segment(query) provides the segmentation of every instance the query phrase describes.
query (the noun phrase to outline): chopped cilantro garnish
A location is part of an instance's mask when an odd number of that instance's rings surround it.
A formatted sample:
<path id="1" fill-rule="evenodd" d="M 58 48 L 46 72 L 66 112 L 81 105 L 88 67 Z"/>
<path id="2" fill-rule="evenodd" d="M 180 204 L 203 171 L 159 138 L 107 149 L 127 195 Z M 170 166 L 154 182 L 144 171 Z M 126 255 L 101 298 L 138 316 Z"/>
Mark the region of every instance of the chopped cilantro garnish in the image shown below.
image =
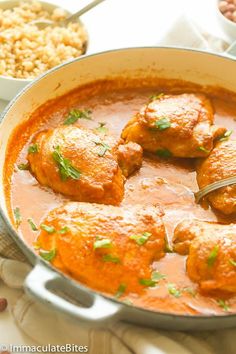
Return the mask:
<path id="1" fill-rule="evenodd" d="M 73 124 L 79 120 L 77 119 L 85 119 L 90 120 L 92 119 L 91 116 L 92 111 L 88 109 L 81 110 L 79 109 L 74 109 L 70 111 L 67 117 L 64 122 L 64 125 L 68 125 Z"/>
<path id="2" fill-rule="evenodd" d="M 224 300 L 220 299 L 218 300 L 217 301 L 218 305 L 222 308 L 225 310 L 223 311 L 227 311 L 225 312 L 229 311 L 230 307 L 229 309 L 229 306 Z"/>
<path id="3" fill-rule="evenodd" d="M 199 145 L 198 150 L 208 154 L 211 152 L 205 148 L 206 147 L 200 146 Z"/>
<path id="4" fill-rule="evenodd" d="M 60 234 L 64 234 L 68 232 L 70 230 L 69 227 L 65 226 L 58 231 Z"/>
<path id="5" fill-rule="evenodd" d="M 168 239 L 166 237 L 165 242 L 165 252 L 168 253 L 173 253 L 173 250 L 170 244 Z"/>
<path id="6" fill-rule="evenodd" d="M 194 297 L 196 296 L 196 290 L 190 287 L 186 287 L 182 289 L 183 291 L 188 293 Z"/>
<path id="7" fill-rule="evenodd" d="M 110 150 L 110 147 L 106 144 L 102 143 L 104 144 L 100 144 L 102 145 L 102 148 L 98 154 L 100 157 L 101 155 L 101 157 L 105 155 L 106 151 Z"/>
<path id="8" fill-rule="evenodd" d="M 155 124 L 155 128 L 161 131 L 168 129 L 171 125 L 170 121 L 168 120 L 170 119 L 163 117 L 165 118 L 162 118 L 156 121 Z"/>
<path id="9" fill-rule="evenodd" d="M 228 140 L 228 139 L 231 135 L 233 132 L 232 130 L 229 130 L 227 131 L 223 134 L 220 136 L 219 136 L 217 140 L 220 141 L 224 141 Z"/>
<path id="10" fill-rule="evenodd" d="M 141 246 L 142 245 L 144 245 L 152 234 L 149 232 L 144 232 L 144 233 L 136 235 L 132 235 L 131 234 L 130 239 L 135 240 L 137 244 Z"/>
<path id="11" fill-rule="evenodd" d="M 235 262 L 232 258 L 231 260 L 230 258 L 229 263 L 235 267 L 236 267 L 236 260 Z"/>
<path id="12" fill-rule="evenodd" d="M 210 267 L 213 266 L 216 260 L 218 254 L 219 248 L 219 246 L 218 245 L 214 246 L 214 247 L 209 255 L 208 259 L 207 260 L 208 267 L 209 265 Z"/>
<path id="13" fill-rule="evenodd" d="M 158 272 L 159 271 L 154 271 L 153 273 L 152 271 L 151 279 L 145 279 L 143 278 L 139 279 L 139 283 L 144 286 L 149 287 L 155 287 L 156 285 L 160 280 L 165 278 L 166 277 L 165 275 Z"/>
<path id="14" fill-rule="evenodd" d="M 131 306 L 133 305 L 133 302 L 129 299 L 125 299 L 124 301 L 123 299 L 123 303 L 124 303 Z"/>
<path id="15" fill-rule="evenodd" d="M 163 97 L 164 95 L 164 93 L 160 93 L 158 94 L 154 94 L 149 97 L 149 99 L 151 102 L 155 100 L 157 100 Z"/>
<path id="16" fill-rule="evenodd" d="M 15 219 L 15 221 L 18 228 L 21 223 L 22 219 L 19 207 L 16 207 L 13 211 Z"/>
<path id="17" fill-rule="evenodd" d="M 97 145 L 100 145 L 101 147 L 100 151 L 98 152 L 98 156 L 102 157 L 103 156 L 104 156 L 107 151 L 110 150 L 109 144 L 108 146 L 106 143 L 105 143 L 101 141 L 95 141 L 93 142 Z"/>
<path id="18" fill-rule="evenodd" d="M 180 290 L 176 288 L 175 284 L 171 283 L 168 283 L 167 287 L 168 289 L 169 294 L 175 296 L 177 298 L 181 296 L 181 292 Z"/>
<path id="19" fill-rule="evenodd" d="M 28 153 L 37 153 L 38 151 L 38 145 L 37 144 L 33 144 L 29 146 L 28 149 Z"/>
<path id="20" fill-rule="evenodd" d="M 34 222 L 30 217 L 28 220 L 27 220 L 30 226 L 33 231 L 37 231 L 38 229 Z"/>
<path id="21" fill-rule="evenodd" d="M 152 274 L 152 280 L 156 282 L 160 281 L 161 279 L 165 279 L 166 277 L 167 276 L 163 274 L 158 271 L 154 271 Z"/>
<path id="22" fill-rule="evenodd" d="M 56 254 L 56 250 L 54 249 L 53 249 L 49 251 L 43 250 L 42 249 L 39 251 L 39 255 L 45 260 L 49 262 L 50 262 L 55 258 Z"/>
<path id="23" fill-rule="evenodd" d="M 41 247 L 40 243 L 37 241 L 35 242 L 33 242 L 33 247 L 35 250 L 39 250 Z"/>
<path id="24" fill-rule="evenodd" d="M 76 167 L 72 166 L 72 164 L 70 160 L 66 158 L 65 159 L 61 153 L 60 148 L 58 145 L 53 152 L 52 155 L 52 156 L 55 162 L 56 162 L 59 169 L 60 176 L 62 180 L 62 181 L 66 181 L 69 178 L 75 179 L 76 180 L 80 178 L 81 174 L 81 173 Z"/>
<path id="25" fill-rule="evenodd" d="M 95 130 L 101 133 L 106 134 L 108 132 L 108 128 L 106 128 L 106 123 L 100 122 L 99 121 L 99 125 L 96 129 L 95 127 Z"/>
<path id="26" fill-rule="evenodd" d="M 152 287 L 156 286 L 156 281 L 151 279 L 147 279 L 141 278 L 140 280 L 139 278 L 139 283 L 144 286 L 148 287 Z"/>
<path id="27" fill-rule="evenodd" d="M 158 149 L 156 152 L 157 155 L 162 158 L 167 158 L 172 157 L 172 153 L 167 149 Z"/>
<path id="28" fill-rule="evenodd" d="M 29 170 L 29 163 L 22 163 L 17 166 L 19 170 Z"/>
<path id="29" fill-rule="evenodd" d="M 122 284 L 124 283 L 120 284 L 115 295 L 115 296 L 117 299 L 121 297 L 125 292 L 127 287 L 126 284 Z"/>
<path id="30" fill-rule="evenodd" d="M 94 249 L 103 248 L 111 248 L 112 246 L 112 241 L 109 239 L 99 239 L 95 241 L 94 244 Z"/>
<path id="31" fill-rule="evenodd" d="M 120 259 L 117 257 L 110 254 L 107 254 L 102 257 L 104 258 L 102 258 L 104 262 L 120 263 Z"/>
<path id="32" fill-rule="evenodd" d="M 50 234 L 56 233 L 54 232 L 56 231 L 54 227 L 49 225 L 43 224 L 42 225 L 41 223 L 40 228 Z"/>

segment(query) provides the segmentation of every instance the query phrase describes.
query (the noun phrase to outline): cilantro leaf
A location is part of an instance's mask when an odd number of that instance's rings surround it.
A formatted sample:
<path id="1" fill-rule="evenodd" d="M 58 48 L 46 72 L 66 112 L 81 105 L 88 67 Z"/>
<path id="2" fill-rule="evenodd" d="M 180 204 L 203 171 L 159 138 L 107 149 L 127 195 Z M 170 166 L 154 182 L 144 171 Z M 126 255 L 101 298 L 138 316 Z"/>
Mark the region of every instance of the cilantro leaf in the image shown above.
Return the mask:
<path id="1" fill-rule="evenodd" d="M 94 244 L 94 249 L 103 248 L 111 248 L 112 246 L 112 241 L 109 239 L 99 239 L 95 241 Z"/>
<path id="2" fill-rule="evenodd" d="M 213 266 L 216 260 L 218 254 L 219 248 L 219 246 L 218 245 L 214 246 L 214 247 L 209 255 L 208 259 L 207 260 L 208 267 L 209 265 L 210 267 Z"/>
<path id="3" fill-rule="evenodd" d="M 110 254 L 107 254 L 102 257 L 104 258 L 102 258 L 104 262 L 120 263 L 120 259 L 117 257 Z"/>
<path id="4" fill-rule="evenodd" d="M 182 289 L 183 291 L 188 293 L 194 297 L 196 296 L 196 290 L 190 287 L 185 287 Z"/>
<path id="5" fill-rule="evenodd" d="M 37 144 L 33 144 L 28 147 L 28 152 L 29 154 L 34 153 L 38 153 L 38 145 Z"/>
<path id="6" fill-rule="evenodd" d="M 163 274 L 158 271 L 154 271 L 152 274 L 152 280 L 156 282 L 160 281 L 161 279 L 165 279 L 166 277 L 167 276 Z"/>
<path id="7" fill-rule="evenodd" d="M 43 224 L 42 225 L 41 223 L 40 228 L 50 234 L 56 233 L 54 232 L 56 231 L 54 227 L 49 225 Z"/>
<path id="8" fill-rule="evenodd" d="M 95 141 L 93 142 L 97 145 L 100 145 L 101 147 L 100 151 L 98 152 L 98 156 L 102 157 L 103 156 L 104 156 L 107 151 L 110 150 L 110 146 L 103 142 L 98 140 L 99 141 Z"/>
<path id="9" fill-rule="evenodd" d="M 167 129 L 171 127 L 171 124 L 168 118 L 167 118 L 164 117 L 160 119 L 155 122 L 155 128 L 159 130 L 160 131 L 166 130 Z"/>
<path id="10" fill-rule="evenodd" d="M 56 254 L 56 250 L 55 249 L 49 250 L 51 251 L 43 250 L 42 249 L 39 251 L 39 255 L 45 260 L 49 262 L 50 262 L 55 258 Z"/>
<path id="11" fill-rule="evenodd" d="M 108 132 L 108 128 L 106 128 L 106 123 L 100 122 L 99 121 L 99 125 L 96 129 L 95 127 L 95 130 L 101 133 L 106 134 Z"/>
<path id="12" fill-rule="evenodd" d="M 64 234 L 68 232 L 70 230 L 69 227 L 65 226 L 58 231 L 60 234 Z"/>
<path id="13" fill-rule="evenodd" d="M 210 152 L 210 150 L 208 150 L 204 147 L 203 146 L 199 146 L 198 149 L 198 150 L 203 152 L 207 154 L 211 153 Z"/>
<path id="14" fill-rule="evenodd" d="M 151 279 L 148 279 L 143 278 L 139 279 L 140 286 L 141 285 L 148 287 L 155 287 L 156 285 L 156 281 L 155 281 Z"/>
<path id="15" fill-rule="evenodd" d="M 149 238 L 152 234 L 148 232 L 143 232 L 145 233 L 135 235 L 131 235 L 130 238 L 130 239 L 135 240 L 137 244 L 141 246 L 142 245 L 143 245 L 147 242 Z"/>
<path id="16" fill-rule="evenodd" d="M 19 170 L 29 170 L 29 163 L 22 163 L 17 166 Z"/>
<path id="17" fill-rule="evenodd" d="M 236 260 L 235 262 L 232 258 L 231 260 L 230 258 L 229 263 L 235 267 L 236 267 Z"/>
<path id="18" fill-rule="evenodd" d="M 228 309 L 230 309 L 228 304 L 226 303 L 227 302 L 221 299 L 220 299 L 218 300 L 217 301 L 217 302 L 220 307 L 224 309 L 225 312 L 226 310 L 226 312 L 230 310 Z"/>
<path id="19" fill-rule="evenodd" d="M 28 220 L 27 220 L 30 226 L 33 231 L 38 231 L 38 229 L 34 222 L 30 217 Z"/>
<path id="20" fill-rule="evenodd" d="M 217 140 L 223 142 L 221 141 L 225 141 L 228 140 L 231 135 L 233 132 L 232 130 L 229 130 L 227 131 L 223 134 L 220 136 L 219 136 Z"/>
<path id="21" fill-rule="evenodd" d="M 139 279 L 139 283 L 144 286 L 149 287 L 155 287 L 160 280 L 165 278 L 166 276 L 157 271 L 153 271 L 155 272 L 152 272 L 151 279 L 143 278 Z"/>
<path id="22" fill-rule="evenodd" d="M 129 299 L 125 299 L 124 301 L 123 299 L 123 303 L 125 303 L 127 305 L 133 306 L 133 302 Z"/>
<path id="23" fill-rule="evenodd" d="M 59 169 L 60 176 L 62 180 L 62 181 L 66 181 L 69 178 L 74 179 L 76 180 L 80 178 L 81 174 L 81 172 L 76 167 L 72 166 L 72 164 L 70 160 L 66 158 L 65 159 L 61 153 L 60 148 L 58 145 L 53 152 L 52 155 L 52 156 L 55 162 L 56 162 Z"/>
<path id="24" fill-rule="evenodd" d="M 20 223 L 21 225 L 22 219 L 19 207 L 16 207 L 13 211 L 16 224 L 17 227 L 19 227 Z"/>
<path id="25" fill-rule="evenodd" d="M 78 121 L 78 119 L 85 119 L 90 120 L 92 119 L 91 116 L 92 111 L 88 109 L 81 110 L 79 109 L 72 109 L 69 113 L 63 124 L 66 125 L 74 124 L 74 123 Z"/>
<path id="26" fill-rule="evenodd" d="M 157 155 L 162 158 L 168 158 L 172 157 L 172 153 L 167 149 L 163 149 L 165 148 L 162 149 L 158 149 L 156 152 Z"/>
<path id="27" fill-rule="evenodd" d="M 158 94 L 154 94 L 149 97 L 149 101 L 151 102 L 155 100 L 157 100 L 163 97 L 164 95 L 164 93 L 160 93 Z"/>
<path id="28" fill-rule="evenodd" d="M 177 298 L 181 296 L 181 292 L 180 290 L 176 288 L 175 284 L 171 283 L 168 283 L 167 287 L 168 289 L 169 294 L 172 295 Z"/>
<path id="29" fill-rule="evenodd" d="M 126 284 L 121 283 L 118 288 L 116 293 L 115 296 L 117 299 L 121 297 L 125 292 L 127 287 Z"/>

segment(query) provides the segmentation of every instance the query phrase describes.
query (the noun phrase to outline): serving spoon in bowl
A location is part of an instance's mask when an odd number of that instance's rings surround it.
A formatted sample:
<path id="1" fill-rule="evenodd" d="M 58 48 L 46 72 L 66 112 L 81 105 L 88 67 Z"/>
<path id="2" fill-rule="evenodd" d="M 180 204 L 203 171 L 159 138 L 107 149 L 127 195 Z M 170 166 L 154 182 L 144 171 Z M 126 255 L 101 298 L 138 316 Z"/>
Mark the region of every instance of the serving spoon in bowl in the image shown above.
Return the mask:
<path id="1" fill-rule="evenodd" d="M 66 27 L 69 23 L 74 21 L 81 16 L 90 10 L 98 5 L 105 0 L 94 0 L 83 8 L 72 15 L 71 15 L 64 20 L 56 23 L 56 22 L 48 20 L 36 20 L 31 22 L 31 24 L 33 24 L 37 26 L 39 30 L 41 30 L 49 26 L 53 26 Z"/>

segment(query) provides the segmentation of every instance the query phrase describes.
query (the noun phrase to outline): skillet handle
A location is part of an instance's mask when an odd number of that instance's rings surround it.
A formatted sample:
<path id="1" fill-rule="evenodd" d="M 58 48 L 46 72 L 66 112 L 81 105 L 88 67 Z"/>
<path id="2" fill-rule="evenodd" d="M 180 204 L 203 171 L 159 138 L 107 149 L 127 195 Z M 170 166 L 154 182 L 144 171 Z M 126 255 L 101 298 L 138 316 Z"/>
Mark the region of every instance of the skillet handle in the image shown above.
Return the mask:
<path id="1" fill-rule="evenodd" d="M 229 55 L 235 57 L 236 57 L 236 41 L 232 43 L 227 49 L 224 53 L 227 55 Z"/>
<path id="2" fill-rule="evenodd" d="M 90 322 L 90 324 L 99 325 L 105 322 L 113 320 L 118 317 L 122 306 L 112 301 L 107 300 L 101 296 L 91 292 L 63 276 L 52 270 L 41 262 L 34 267 L 34 268 L 27 277 L 24 285 L 27 293 L 41 302 L 51 306 L 56 309 L 61 311 L 66 314 L 74 317 L 82 321 Z M 64 295 L 62 296 L 52 291 L 54 290 Z M 81 303 L 87 307 L 81 307 Z"/>

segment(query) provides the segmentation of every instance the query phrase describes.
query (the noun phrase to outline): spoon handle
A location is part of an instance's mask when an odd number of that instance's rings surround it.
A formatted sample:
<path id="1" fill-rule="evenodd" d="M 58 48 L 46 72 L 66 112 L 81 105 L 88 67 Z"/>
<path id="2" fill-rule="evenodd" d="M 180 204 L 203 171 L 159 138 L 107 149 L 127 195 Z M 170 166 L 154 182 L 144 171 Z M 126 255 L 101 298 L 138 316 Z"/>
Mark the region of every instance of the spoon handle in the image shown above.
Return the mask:
<path id="1" fill-rule="evenodd" d="M 208 185 L 202 189 L 195 193 L 195 197 L 196 203 L 199 203 L 200 200 L 209 193 L 221 188 L 224 187 L 236 184 L 236 176 L 234 176 L 232 177 L 226 178 L 213 183 Z"/>
<path id="2" fill-rule="evenodd" d="M 71 16 L 69 17 L 65 20 L 61 22 L 62 27 L 63 26 L 65 26 L 69 23 L 72 22 L 87 12 L 91 9 L 95 7 L 104 1 L 106 0 L 94 0 L 83 8 L 75 13 Z"/>

